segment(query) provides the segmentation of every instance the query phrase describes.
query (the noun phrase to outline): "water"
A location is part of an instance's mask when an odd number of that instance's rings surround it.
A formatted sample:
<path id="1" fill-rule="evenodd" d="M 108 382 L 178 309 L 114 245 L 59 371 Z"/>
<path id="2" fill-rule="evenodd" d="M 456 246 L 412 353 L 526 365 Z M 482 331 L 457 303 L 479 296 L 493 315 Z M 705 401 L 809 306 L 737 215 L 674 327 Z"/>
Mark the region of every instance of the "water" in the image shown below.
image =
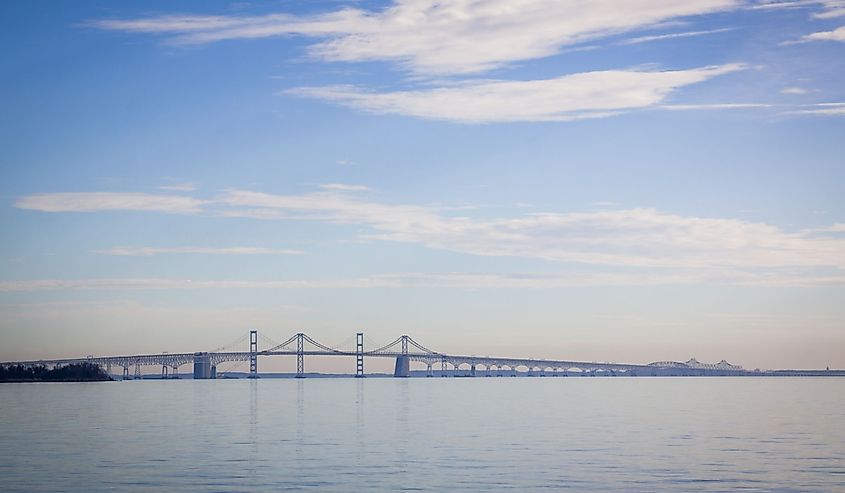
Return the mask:
<path id="1" fill-rule="evenodd" d="M 0 492 L 104 491 L 139 492 L 180 491 L 231 491 L 262 492 L 274 490 L 355 491 L 572 491 L 681 492 L 686 491 L 845 492 L 845 378 L 574 378 L 370 379 L 160 381 L 66 384 L 0 384 Z"/>

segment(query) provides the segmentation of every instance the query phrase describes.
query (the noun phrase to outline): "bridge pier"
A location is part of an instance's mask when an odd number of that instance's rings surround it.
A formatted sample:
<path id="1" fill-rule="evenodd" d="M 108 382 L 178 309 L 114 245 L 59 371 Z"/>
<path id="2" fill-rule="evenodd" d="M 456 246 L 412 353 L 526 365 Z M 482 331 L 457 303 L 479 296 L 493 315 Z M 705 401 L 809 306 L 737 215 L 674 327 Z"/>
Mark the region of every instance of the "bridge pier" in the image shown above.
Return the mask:
<path id="1" fill-rule="evenodd" d="M 135 379 L 142 379 L 141 369 L 140 365 L 141 364 L 136 362 L 135 367 Z"/>
<path id="2" fill-rule="evenodd" d="M 128 380 L 129 378 L 129 367 L 127 366 L 123 366 L 122 379 L 124 380 Z"/>
<path id="3" fill-rule="evenodd" d="M 473 362 L 470 367 L 470 375 L 471 377 L 475 377 L 476 375 L 476 366 Z"/>
<path id="4" fill-rule="evenodd" d="M 394 377 L 410 377 L 410 358 L 406 355 L 400 355 L 396 357 Z"/>
<path id="5" fill-rule="evenodd" d="M 205 352 L 194 352 L 193 373 L 193 379 L 212 379 L 212 370 L 209 353 Z"/>
<path id="6" fill-rule="evenodd" d="M 426 377 L 433 377 L 433 366 L 431 362 L 428 362 L 427 365 L 427 370 Z"/>

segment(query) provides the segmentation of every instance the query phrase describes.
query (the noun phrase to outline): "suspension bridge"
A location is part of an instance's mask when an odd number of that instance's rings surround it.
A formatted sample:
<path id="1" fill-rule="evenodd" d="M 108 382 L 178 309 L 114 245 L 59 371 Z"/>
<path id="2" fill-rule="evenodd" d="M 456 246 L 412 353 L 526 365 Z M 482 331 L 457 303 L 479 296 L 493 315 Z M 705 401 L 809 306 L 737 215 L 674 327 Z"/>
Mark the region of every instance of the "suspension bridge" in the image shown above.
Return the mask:
<path id="1" fill-rule="evenodd" d="M 258 378 L 258 357 L 296 357 L 296 378 L 305 378 L 305 361 L 307 356 L 330 356 L 355 358 L 355 377 L 365 377 L 365 358 L 390 358 L 395 360 L 393 377 L 410 377 L 412 362 L 425 367 L 425 376 L 490 376 L 515 376 L 519 373 L 526 376 L 567 375 L 574 371 L 583 376 L 692 375 L 741 375 L 749 373 L 740 366 L 730 364 L 723 360 L 715 364 L 704 364 L 692 359 L 686 362 L 664 361 L 647 364 L 629 364 L 524 358 L 498 357 L 450 354 L 430 350 L 407 335 L 400 336 L 388 344 L 366 351 L 364 333 L 357 332 L 353 348 L 340 349 L 323 344 L 301 331 L 279 344 L 266 337 L 261 336 L 270 348 L 259 350 L 259 332 L 252 330 L 229 345 L 214 350 L 189 353 L 167 353 L 113 356 L 88 356 L 79 358 L 7 362 L 0 365 L 32 365 L 59 366 L 85 362 L 102 366 L 110 375 L 115 368 L 121 368 L 123 379 L 142 379 L 141 367 L 161 367 L 161 378 L 178 378 L 180 366 L 193 364 L 193 379 L 217 379 L 219 365 L 232 362 L 249 362 L 249 378 Z M 247 350 L 232 350 L 232 346 L 240 345 Z"/>

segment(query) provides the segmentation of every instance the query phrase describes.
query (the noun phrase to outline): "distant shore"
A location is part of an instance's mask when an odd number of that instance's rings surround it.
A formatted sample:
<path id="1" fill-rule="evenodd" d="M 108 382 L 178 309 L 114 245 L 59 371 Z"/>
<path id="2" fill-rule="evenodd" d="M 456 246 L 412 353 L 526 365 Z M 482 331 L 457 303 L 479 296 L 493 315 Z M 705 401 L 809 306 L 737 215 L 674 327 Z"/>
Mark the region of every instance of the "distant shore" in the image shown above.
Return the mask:
<path id="1" fill-rule="evenodd" d="M 114 381 L 99 365 L 84 362 L 60 366 L 50 369 L 42 365 L 33 365 L 29 366 L 23 365 L 0 366 L 0 383 L 24 383 L 47 382 L 81 382 L 104 381 Z"/>

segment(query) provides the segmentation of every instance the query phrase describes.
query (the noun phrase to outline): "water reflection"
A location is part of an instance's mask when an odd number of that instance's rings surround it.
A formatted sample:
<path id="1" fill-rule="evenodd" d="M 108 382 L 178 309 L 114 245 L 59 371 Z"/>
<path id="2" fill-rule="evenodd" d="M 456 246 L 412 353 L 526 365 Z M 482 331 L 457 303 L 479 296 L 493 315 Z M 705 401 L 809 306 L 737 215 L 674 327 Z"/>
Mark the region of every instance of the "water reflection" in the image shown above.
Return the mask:
<path id="1" fill-rule="evenodd" d="M 365 383 L 363 377 L 356 380 L 356 411 L 355 432 L 356 458 L 359 463 L 363 460 L 366 447 L 365 406 Z"/>

